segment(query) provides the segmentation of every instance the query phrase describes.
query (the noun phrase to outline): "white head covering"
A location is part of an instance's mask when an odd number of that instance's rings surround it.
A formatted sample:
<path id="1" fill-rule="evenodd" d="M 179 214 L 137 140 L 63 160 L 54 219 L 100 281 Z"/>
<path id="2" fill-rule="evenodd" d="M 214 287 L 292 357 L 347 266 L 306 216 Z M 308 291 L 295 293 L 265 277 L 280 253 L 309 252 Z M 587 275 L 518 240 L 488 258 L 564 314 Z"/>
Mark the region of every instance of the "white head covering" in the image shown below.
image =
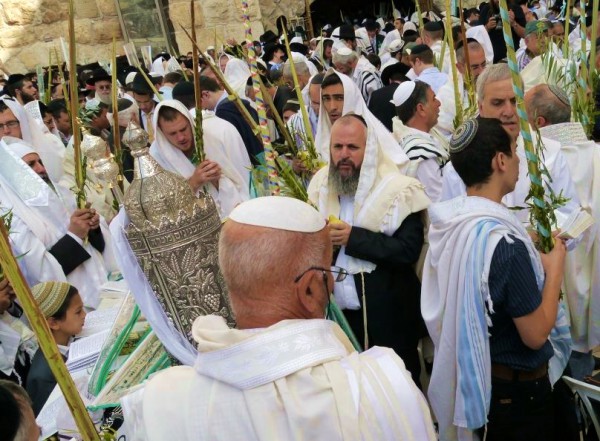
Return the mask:
<path id="1" fill-rule="evenodd" d="M 37 154 L 33 147 L 25 143 L 21 140 L 17 138 L 7 136 L 3 138 L 3 140 L 10 151 L 12 151 L 17 157 L 21 159 L 25 156 L 29 154 L 35 153 Z"/>
<path id="2" fill-rule="evenodd" d="M 164 75 L 165 73 L 164 65 L 163 64 L 164 60 L 162 56 L 160 57 L 159 57 L 155 60 L 154 61 L 151 66 L 151 71 L 160 75 Z"/>
<path id="3" fill-rule="evenodd" d="M 389 102 L 393 104 L 393 105 L 397 107 L 401 105 L 406 102 L 413 92 L 417 84 L 413 81 L 405 81 L 398 86 L 393 95 L 393 99 Z"/>
<path id="4" fill-rule="evenodd" d="M 155 139 L 150 148 L 150 153 L 162 167 L 169 171 L 176 173 L 187 179 L 192 176 L 196 168 L 181 150 L 171 144 L 158 125 L 159 112 L 162 107 L 169 107 L 178 111 L 187 118 L 191 125 L 193 134 L 195 130 L 195 122 L 188 110 L 179 100 L 164 100 L 156 106 L 152 121 L 155 135 Z M 248 198 L 244 179 L 239 174 L 219 146 L 212 143 L 205 143 L 206 158 L 218 163 L 221 168 L 222 172 L 218 190 L 212 185 L 207 185 L 208 192 L 213 198 L 219 209 L 221 217 L 226 217 L 235 206 Z"/>
<path id="5" fill-rule="evenodd" d="M 53 181 L 58 182 L 63 174 L 64 146 L 60 140 L 55 135 L 48 133 L 44 133 L 33 117 L 17 102 L 9 98 L 1 98 L 13 113 L 19 122 L 23 141 L 27 144 L 32 145 L 41 158 L 50 177 Z"/>
<path id="6" fill-rule="evenodd" d="M 416 32 L 417 30 L 417 26 L 411 21 L 407 21 L 403 26 L 403 34 L 408 30 L 412 30 Z"/>
<path id="7" fill-rule="evenodd" d="M 342 116 L 350 112 L 360 115 L 365 119 L 369 128 L 373 133 L 378 144 L 383 152 L 402 170 L 408 165 L 409 160 L 405 153 L 393 136 L 383 124 L 369 111 L 357 86 L 351 78 L 341 73 L 330 71 L 340 77 L 344 90 L 344 102 Z M 331 123 L 328 115 L 322 100 L 321 101 L 317 131 L 315 139 L 316 147 L 320 153 L 324 161 L 329 162 L 330 156 L 329 150 L 331 130 Z"/>
<path id="8" fill-rule="evenodd" d="M 321 214 L 310 205 L 297 199 L 281 196 L 266 196 L 247 201 L 237 206 L 229 215 L 229 219 L 239 223 L 256 226 L 303 233 L 314 233 L 322 230 L 327 225 L 322 214 Z"/>
<path id="9" fill-rule="evenodd" d="M 493 47 L 487 30 L 484 25 L 472 27 L 466 30 L 466 38 L 473 38 L 480 43 L 484 50 L 487 63 L 492 63 L 494 56 Z"/>
<path id="10" fill-rule="evenodd" d="M 241 98 L 246 98 L 246 87 L 247 81 L 251 74 L 250 70 L 246 62 L 224 53 L 221 57 L 227 57 L 229 60 L 226 65 L 224 75 L 227 82 Z"/>

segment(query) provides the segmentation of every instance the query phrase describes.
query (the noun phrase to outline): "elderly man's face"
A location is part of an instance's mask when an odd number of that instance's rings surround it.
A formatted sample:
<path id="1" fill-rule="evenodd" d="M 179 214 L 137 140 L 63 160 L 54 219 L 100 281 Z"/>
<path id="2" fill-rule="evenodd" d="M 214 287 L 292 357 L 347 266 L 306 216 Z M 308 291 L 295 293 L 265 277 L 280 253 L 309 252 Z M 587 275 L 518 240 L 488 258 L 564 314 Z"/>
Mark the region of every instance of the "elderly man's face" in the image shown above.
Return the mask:
<path id="1" fill-rule="evenodd" d="M 473 50 L 474 49 L 470 50 L 468 54 L 469 55 L 470 71 L 474 81 L 476 81 L 480 74 L 482 73 L 486 66 L 487 62 L 485 55 L 485 51 L 481 48 Z M 464 63 L 457 63 L 457 68 L 464 77 L 466 71 Z"/>
<path id="2" fill-rule="evenodd" d="M 547 31 L 543 32 L 537 33 L 532 33 L 525 37 L 525 43 L 528 50 L 535 56 L 539 55 L 544 52 L 548 35 Z"/>
<path id="3" fill-rule="evenodd" d="M 109 100 L 108 102 L 110 102 L 112 86 L 111 82 L 106 80 L 100 80 L 102 81 L 97 81 L 95 84 L 96 93 L 99 98 L 104 102 L 106 102 L 105 100 Z"/>
<path id="4" fill-rule="evenodd" d="M 20 126 L 20 123 L 13 113 L 10 109 L 7 109 L 0 113 L 0 139 L 5 136 L 10 136 L 16 138 L 22 139 L 22 134 Z"/>
<path id="5" fill-rule="evenodd" d="M 516 99 L 512 84 L 512 80 L 510 79 L 487 83 L 484 87 L 484 95 L 482 100 L 479 105 L 480 116 L 487 118 L 496 118 L 500 120 L 505 129 L 513 139 L 517 138 L 520 130 L 518 116 L 516 110 Z"/>
<path id="6" fill-rule="evenodd" d="M 332 124 L 338 119 L 342 116 L 343 109 L 344 103 L 344 90 L 342 84 L 334 84 L 322 89 L 321 98 L 324 107 L 327 113 Z"/>
<path id="7" fill-rule="evenodd" d="M 229 59 L 226 55 L 222 55 L 219 60 L 219 64 L 221 71 L 221 72 L 225 72 L 226 66 L 229 60 Z"/>
<path id="8" fill-rule="evenodd" d="M 168 121 L 163 118 L 159 118 L 159 127 L 170 143 L 187 155 L 191 155 L 194 144 L 194 137 L 191 125 L 188 119 L 180 113 L 172 121 Z"/>

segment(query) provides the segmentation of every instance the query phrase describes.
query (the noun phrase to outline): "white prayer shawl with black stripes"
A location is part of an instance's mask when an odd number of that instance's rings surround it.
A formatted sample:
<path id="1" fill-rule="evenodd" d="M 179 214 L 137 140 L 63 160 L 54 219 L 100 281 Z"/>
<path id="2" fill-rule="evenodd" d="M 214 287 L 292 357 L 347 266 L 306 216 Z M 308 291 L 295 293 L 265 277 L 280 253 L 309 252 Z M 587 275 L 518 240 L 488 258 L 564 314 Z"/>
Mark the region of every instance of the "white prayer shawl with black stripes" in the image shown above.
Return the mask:
<path id="1" fill-rule="evenodd" d="M 393 135 L 400 145 L 410 160 L 406 175 L 417 178 L 425 187 L 427 195 L 434 201 L 440 200 L 442 186 L 442 177 L 441 170 L 449 158 L 448 152 L 431 134 L 406 126 L 396 117 L 393 118 Z"/>

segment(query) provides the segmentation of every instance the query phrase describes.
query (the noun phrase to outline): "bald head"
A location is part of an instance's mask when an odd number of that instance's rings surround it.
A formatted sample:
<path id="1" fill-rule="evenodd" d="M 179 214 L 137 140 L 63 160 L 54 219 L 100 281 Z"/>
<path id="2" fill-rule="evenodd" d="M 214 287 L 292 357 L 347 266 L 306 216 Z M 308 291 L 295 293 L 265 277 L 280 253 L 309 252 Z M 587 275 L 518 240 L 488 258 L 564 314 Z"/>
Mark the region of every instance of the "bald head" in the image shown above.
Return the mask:
<path id="1" fill-rule="evenodd" d="M 568 101 L 568 97 L 559 89 L 555 87 L 551 87 L 546 84 L 540 84 L 532 88 L 526 93 L 524 98 L 528 119 L 532 127 L 536 128 L 540 128 L 551 125 L 569 122 L 571 115 L 571 107 Z"/>
<path id="2" fill-rule="evenodd" d="M 301 232 L 253 225 L 239 222 L 230 218 L 224 225 L 221 232 L 219 246 L 219 260 L 239 329 L 265 327 L 287 319 L 300 319 L 323 318 L 333 282 L 329 273 L 310 268 L 330 268 L 332 256 L 332 249 L 327 226 L 315 232 Z"/>

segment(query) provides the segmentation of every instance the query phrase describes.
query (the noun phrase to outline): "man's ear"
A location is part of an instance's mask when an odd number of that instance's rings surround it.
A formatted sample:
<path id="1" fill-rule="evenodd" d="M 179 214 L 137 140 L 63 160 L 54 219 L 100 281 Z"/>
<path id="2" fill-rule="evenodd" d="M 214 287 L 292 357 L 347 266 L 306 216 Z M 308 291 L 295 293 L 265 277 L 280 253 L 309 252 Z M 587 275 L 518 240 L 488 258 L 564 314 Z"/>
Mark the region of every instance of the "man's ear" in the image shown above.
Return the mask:
<path id="1" fill-rule="evenodd" d="M 322 294 L 323 286 L 322 271 L 314 270 L 306 273 L 295 285 L 295 294 L 299 303 L 302 308 L 304 313 L 307 318 L 313 318 L 322 317 L 323 312 L 320 302 L 320 297 Z"/>

